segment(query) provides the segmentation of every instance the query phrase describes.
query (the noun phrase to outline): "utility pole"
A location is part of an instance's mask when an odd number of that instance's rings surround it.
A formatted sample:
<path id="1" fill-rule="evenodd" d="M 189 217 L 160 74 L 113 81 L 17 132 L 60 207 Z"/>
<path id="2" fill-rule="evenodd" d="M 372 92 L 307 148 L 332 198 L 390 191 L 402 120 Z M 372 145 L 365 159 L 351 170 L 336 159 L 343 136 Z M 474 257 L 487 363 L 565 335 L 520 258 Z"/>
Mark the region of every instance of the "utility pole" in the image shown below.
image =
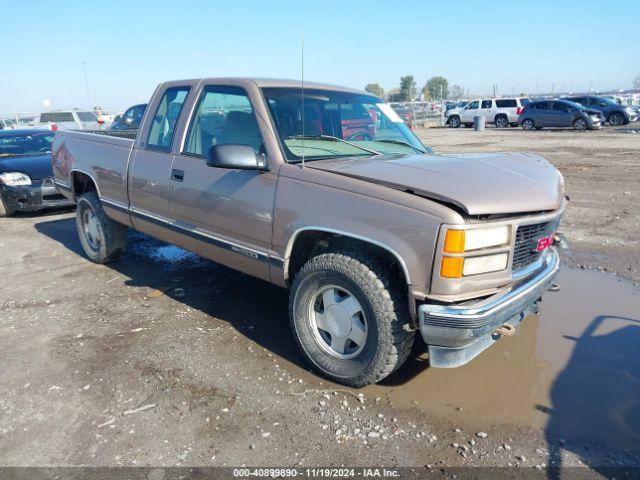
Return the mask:
<path id="1" fill-rule="evenodd" d="M 86 64 L 84 61 L 82 62 L 84 77 L 85 85 L 88 102 L 89 103 L 88 107 L 91 108 L 92 98 L 89 82 L 88 77 L 86 66 Z"/>

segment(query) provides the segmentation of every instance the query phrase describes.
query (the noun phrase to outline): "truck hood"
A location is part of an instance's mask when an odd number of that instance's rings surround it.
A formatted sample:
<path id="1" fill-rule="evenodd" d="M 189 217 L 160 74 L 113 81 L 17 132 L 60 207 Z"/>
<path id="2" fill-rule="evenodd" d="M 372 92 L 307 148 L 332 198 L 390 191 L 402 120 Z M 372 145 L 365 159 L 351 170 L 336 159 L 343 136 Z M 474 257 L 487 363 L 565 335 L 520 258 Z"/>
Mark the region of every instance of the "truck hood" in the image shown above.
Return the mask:
<path id="1" fill-rule="evenodd" d="M 411 193 L 455 206 L 470 215 L 504 214 L 553 210 L 562 206 L 564 191 L 564 180 L 559 171 L 540 155 L 531 153 L 481 153 L 477 154 L 447 155 L 423 154 L 402 156 L 396 155 L 385 155 L 334 160 L 323 160 L 306 163 L 308 167 L 351 177 Z"/>

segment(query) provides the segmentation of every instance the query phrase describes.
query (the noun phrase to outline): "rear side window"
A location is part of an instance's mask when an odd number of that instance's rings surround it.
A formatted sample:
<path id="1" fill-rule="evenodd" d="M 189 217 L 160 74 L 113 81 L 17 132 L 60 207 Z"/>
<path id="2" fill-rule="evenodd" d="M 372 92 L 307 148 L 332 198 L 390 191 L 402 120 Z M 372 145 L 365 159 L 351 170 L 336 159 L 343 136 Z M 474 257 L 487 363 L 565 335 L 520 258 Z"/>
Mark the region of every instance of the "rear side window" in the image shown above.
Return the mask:
<path id="1" fill-rule="evenodd" d="M 151 148 L 166 151 L 170 151 L 175 128 L 185 100 L 188 94 L 190 88 L 186 86 L 183 87 L 171 87 L 166 90 L 157 108 L 149 134 L 147 141 L 147 146 Z"/>
<path id="2" fill-rule="evenodd" d="M 492 107 L 492 100 L 482 100 L 481 107 L 483 109 L 487 109 Z"/>
<path id="3" fill-rule="evenodd" d="M 72 112 L 46 112 L 41 114 L 40 119 L 40 123 L 44 123 L 53 122 L 51 123 L 60 122 L 75 122 Z"/>
<path id="4" fill-rule="evenodd" d="M 558 111 L 565 112 L 569 112 L 571 108 L 569 104 L 562 102 L 554 102 L 553 106 L 553 110 Z"/>
<path id="5" fill-rule="evenodd" d="M 515 99 L 499 99 L 495 101 L 498 108 L 515 108 L 517 107 L 517 103 Z"/>
<path id="6" fill-rule="evenodd" d="M 94 113 L 90 112 L 77 112 L 78 117 L 80 121 L 87 122 L 96 122 L 97 118 Z"/>

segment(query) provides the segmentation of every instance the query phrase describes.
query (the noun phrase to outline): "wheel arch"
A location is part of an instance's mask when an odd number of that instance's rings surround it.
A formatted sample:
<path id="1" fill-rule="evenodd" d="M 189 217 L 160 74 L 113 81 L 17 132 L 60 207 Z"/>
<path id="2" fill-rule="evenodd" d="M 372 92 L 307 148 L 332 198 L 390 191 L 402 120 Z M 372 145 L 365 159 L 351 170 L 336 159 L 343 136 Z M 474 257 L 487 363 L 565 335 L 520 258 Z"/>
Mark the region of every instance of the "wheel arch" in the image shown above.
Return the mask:
<path id="1" fill-rule="evenodd" d="M 402 277 L 403 283 L 408 287 L 411 283 L 411 277 L 406 263 L 400 254 L 395 250 L 382 242 L 363 236 L 326 227 L 309 226 L 298 229 L 291 236 L 287 242 L 285 249 L 283 271 L 287 285 L 300 267 L 317 251 L 318 247 L 328 248 L 334 246 L 359 246 L 376 252 L 397 265 Z"/>
<path id="2" fill-rule="evenodd" d="M 87 192 L 91 191 L 95 191 L 99 197 L 101 196 L 98 187 L 97 183 L 93 176 L 81 170 L 71 170 L 70 174 L 70 184 L 74 198 Z"/>

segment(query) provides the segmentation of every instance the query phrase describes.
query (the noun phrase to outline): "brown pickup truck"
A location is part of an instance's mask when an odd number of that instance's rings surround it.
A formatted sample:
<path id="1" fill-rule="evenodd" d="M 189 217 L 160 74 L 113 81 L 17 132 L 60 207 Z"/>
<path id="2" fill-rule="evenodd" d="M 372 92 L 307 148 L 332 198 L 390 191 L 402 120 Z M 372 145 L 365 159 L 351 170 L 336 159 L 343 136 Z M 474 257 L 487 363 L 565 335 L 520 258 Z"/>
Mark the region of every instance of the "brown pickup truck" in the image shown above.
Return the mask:
<path id="1" fill-rule="evenodd" d="M 289 307 L 292 330 L 304 356 L 320 372 L 331 379 L 356 387 L 379 381 L 404 364 L 419 330 L 428 350 L 431 367 L 454 367 L 464 365 L 504 335 L 511 335 L 524 316 L 535 310 L 560 264 L 552 242 L 566 204 L 563 176 L 541 156 L 531 153 L 436 155 L 421 143 L 387 104 L 366 92 L 327 85 L 263 79 L 216 78 L 167 82 L 156 88 L 135 139 L 67 131 L 57 133 L 52 150 L 56 186 L 77 204 L 77 229 L 87 256 L 98 264 L 114 260 L 126 249 L 128 227 L 291 290 Z"/>

